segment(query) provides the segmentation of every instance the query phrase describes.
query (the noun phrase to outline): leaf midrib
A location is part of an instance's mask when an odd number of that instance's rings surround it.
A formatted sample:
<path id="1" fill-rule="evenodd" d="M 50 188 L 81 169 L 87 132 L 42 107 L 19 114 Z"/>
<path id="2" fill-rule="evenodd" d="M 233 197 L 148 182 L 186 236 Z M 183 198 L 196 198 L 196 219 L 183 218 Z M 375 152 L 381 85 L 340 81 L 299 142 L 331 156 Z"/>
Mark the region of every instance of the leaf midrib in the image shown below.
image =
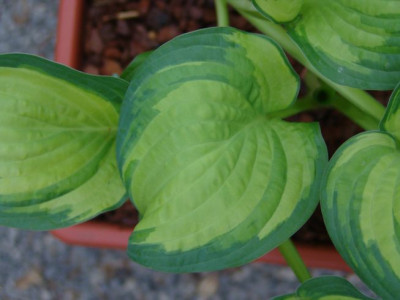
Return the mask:
<path id="1" fill-rule="evenodd" d="M 239 138 L 246 138 L 246 133 L 251 127 L 256 126 L 257 123 L 265 121 L 265 116 L 260 115 L 252 120 L 251 120 L 244 124 L 242 128 L 238 130 L 227 139 L 216 142 L 218 145 L 215 146 L 215 148 L 198 159 L 204 159 L 205 156 L 214 155 L 215 151 L 216 152 L 222 153 L 217 161 L 223 157 L 224 150 L 228 148 Z M 173 173 L 168 176 L 169 180 L 165 181 L 164 184 L 157 189 L 154 190 L 154 192 L 149 199 L 156 198 L 165 185 L 169 184 L 171 179 L 173 178 L 183 171 L 190 167 L 194 162 L 190 163 L 192 164 L 187 165 L 184 169 L 177 171 Z M 147 214 L 148 213 L 158 209 L 163 204 L 159 204 L 152 207 L 147 204 L 146 208 L 142 210 L 143 215 L 145 210 Z M 146 186 L 151 185 L 150 178 L 152 177 L 148 176 L 143 184 Z M 199 147 L 199 143 L 183 150 L 186 151 L 193 147 Z M 149 150 L 142 158 L 143 160 L 150 152 L 150 147 Z M 179 151 L 175 156 L 179 156 L 183 151 Z M 150 206 L 152 209 L 148 210 Z M 145 197 L 142 194 L 141 197 Z M 214 122 L 210 120 L 209 122 Z M 192 121 L 189 123 L 193 123 Z M 151 148 L 155 146 L 153 145 Z"/>

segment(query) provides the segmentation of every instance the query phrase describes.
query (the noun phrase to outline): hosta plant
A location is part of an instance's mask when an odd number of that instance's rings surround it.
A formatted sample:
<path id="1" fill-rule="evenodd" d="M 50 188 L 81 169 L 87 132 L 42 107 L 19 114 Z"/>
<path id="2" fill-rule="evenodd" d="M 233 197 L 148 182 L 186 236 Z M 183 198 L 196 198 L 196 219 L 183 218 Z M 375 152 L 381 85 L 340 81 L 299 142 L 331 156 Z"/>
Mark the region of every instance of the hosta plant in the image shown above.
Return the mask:
<path id="1" fill-rule="evenodd" d="M 176 272 L 210 271 L 244 265 L 278 246 L 303 284 L 296 292 L 276 299 L 368 299 L 342 278 L 328 276 L 312 279 L 289 239 L 307 221 L 320 201 L 328 231 L 337 249 L 349 265 L 380 298 L 395 299 L 400 293 L 400 171 L 400 86 L 396 87 L 400 79 L 400 1 L 371 1 L 231 0 L 227 1 L 264 34 L 248 33 L 229 27 L 226 1 L 216 1 L 219 27 L 200 30 L 179 36 L 150 53 L 137 57 L 120 77 L 92 76 L 40 58 L 23 54 L 0 54 L 0 225 L 36 230 L 48 230 L 69 226 L 92 218 L 102 212 L 117 208 L 129 197 L 141 216 L 129 240 L 128 254 L 133 260 L 156 270 Z M 318 123 L 287 122 L 286 118 L 299 112 L 331 105 L 368 130 L 348 140 L 329 161 L 325 144 Z M 307 93 L 297 100 L 300 80 L 288 61 L 284 50 L 309 69 L 306 77 Z M 386 109 L 367 93 L 365 89 L 394 90 Z M 326 96 L 321 103 L 321 90 Z"/>

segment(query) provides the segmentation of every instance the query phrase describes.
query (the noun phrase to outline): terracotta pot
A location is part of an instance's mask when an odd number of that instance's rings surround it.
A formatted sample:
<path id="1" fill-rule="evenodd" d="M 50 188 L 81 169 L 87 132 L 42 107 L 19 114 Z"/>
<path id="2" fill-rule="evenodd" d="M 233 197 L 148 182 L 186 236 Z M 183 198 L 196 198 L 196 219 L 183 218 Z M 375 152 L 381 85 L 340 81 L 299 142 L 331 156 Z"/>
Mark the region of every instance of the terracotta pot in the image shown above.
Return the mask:
<path id="1" fill-rule="evenodd" d="M 79 69 L 83 12 L 84 0 L 60 0 L 57 39 L 55 58 L 56 61 Z M 90 221 L 85 223 L 67 228 L 52 231 L 53 235 L 64 242 L 70 244 L 104 248 L 123 249 L 127 247 L 129 237 L 133 229 L 100 222 Z M 346 271 L 352 271 L 333 247 L 312 246 L 303 244 L 296 244 L 297 249 L 308 267 L 322 268 Z M 286 264 L 284 259 L 277 249 L 274 249 L 256 261 L 278 264 Z"/>

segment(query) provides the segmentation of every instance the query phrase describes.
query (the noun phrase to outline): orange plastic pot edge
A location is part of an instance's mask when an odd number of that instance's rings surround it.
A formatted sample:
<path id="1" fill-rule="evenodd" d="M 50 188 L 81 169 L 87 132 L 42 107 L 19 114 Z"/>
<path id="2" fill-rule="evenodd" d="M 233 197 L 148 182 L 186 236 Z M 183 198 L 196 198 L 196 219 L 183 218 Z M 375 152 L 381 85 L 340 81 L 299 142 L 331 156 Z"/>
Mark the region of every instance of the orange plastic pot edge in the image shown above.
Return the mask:
<path id="1" fill-rule="evenodd" d="M 57 36 L 55 54 L 55 61 L 69 66 L 77 69 L 80 65 L 80 60 L 82 36 L 82 24 L 83 18 L 84 0 L 60 0 L 59 6 L 58 17 Z"/>

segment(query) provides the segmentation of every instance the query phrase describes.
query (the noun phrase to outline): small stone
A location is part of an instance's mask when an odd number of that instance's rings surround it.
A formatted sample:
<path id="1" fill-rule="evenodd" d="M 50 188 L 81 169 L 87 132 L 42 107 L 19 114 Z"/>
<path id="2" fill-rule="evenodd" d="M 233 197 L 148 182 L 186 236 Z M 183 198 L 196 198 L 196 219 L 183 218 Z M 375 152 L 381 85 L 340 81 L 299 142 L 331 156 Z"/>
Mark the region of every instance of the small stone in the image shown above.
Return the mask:
<path id="1" fill-rule="evenodd" d="M 29 288 L 34 285 L 39 285 L 43 283 L 43 278 L 38 268 L 34 268 L 30 270 L 27 273 L 17 280 L 15 284 L 17 288 L 21 290 L 25 290 Z"/>
<path id="2" fill-rule="evenodd" d="M 149 31 L 148 33 L 148 37 L 150 40 L 154 40 L 153 41 L 157 39 L 157 36 L 155 31 Z"/>
<path id="3" fill-rule="evenodd" d="M 217 291 L 219 286 L 219 279 L 217 273 L 209 273 L 211 274 L 207 274 L 204 278 L 202 278 L 198 285 L 197 290 L 199 296 L 203 298 L 207 299 L 216 294 Z"/>
<path id="4" fill-rule="evenodd" d="M 28 1 L 24 0 L 26 1 L 18 1 L 16 5 L 15 5 L 17 9 L 16 10 L 15 14 L 12 15 L 13 20 L 17 25 L 22 26 L 27 24 L 25 23 L 28 23 L 31 16 L 30 11 L 31 13 L 31 7 L 30 9 Z"/>
<path id="5" fill-rule="evenodd" d="M 91 285 L 95 286 L 99 286 L 102 282 L 104 282 L 106 277 L 105 276 L 101 271 L 100 268 L 94 268 L 96 269 L 92 269 L 88 274 L 88 279 Z"/>
<path id="6" fill-rule="evenodd" d="M 231 275 L 232 280 L 235 282 L 239 283 L 244 281 L 249 278 L 250 278 L 251 274 L 251 272 L 249 268 L 243 267 L 241 268 L 234 269 L 232 274 Z"/>
<path id="7" fill-rule="evenodd" d="M 172 299 L 167 295 L 169 294 L 167 294 L 163 292 L 162 292 L 156 297 L 160 300 L 168 300 Z"/>
<path id="8" fill-rule="evenodd" d="M 138 286 L 137 281 L 133 278 L 128 278 L 123 284 L 123 288 L 126 290 L 137 290 Z"/>

